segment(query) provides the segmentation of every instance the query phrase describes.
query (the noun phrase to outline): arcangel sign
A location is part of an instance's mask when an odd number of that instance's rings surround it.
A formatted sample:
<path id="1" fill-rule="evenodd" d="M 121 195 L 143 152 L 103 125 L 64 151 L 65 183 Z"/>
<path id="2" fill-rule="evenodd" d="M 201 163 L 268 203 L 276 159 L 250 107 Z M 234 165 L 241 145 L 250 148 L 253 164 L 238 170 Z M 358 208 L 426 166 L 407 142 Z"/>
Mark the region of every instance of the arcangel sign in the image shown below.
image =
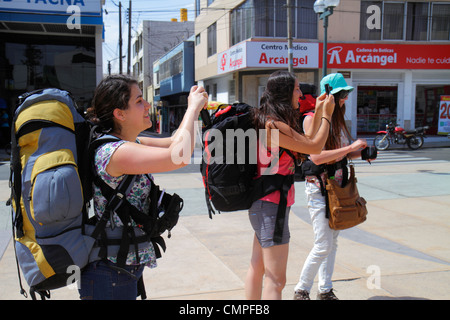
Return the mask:
<path id="1" fill-rule="evenodd" d="M 430 44 L 425 45 L 419 44 L 389 44 L 329 43 L 327 49 L 328 68 L 363 69 L 450 69 L 450 45 Z M 243 41 L 223 52 L 218 54 L 218 74 L 249 68 L 287 68 L 289 63 L 287 42 Z M 292 63 L 295 69 L 306 68 L 313 69 L 322 68 L 323 43 L 294 43 L 292 48 L 293 58 Z"/>
<path id="2" fill-rule="evenodd" d="M 370 69 L 450 69 L 450 45 L 425 45 L 393 44 L 346 44 L 338 43 L 336 44 L 329 44 L 327 52 L 329 68 L 344 68 L 355 69 L 359 68 Z"/>
<path id="3" fill-rule="evenodd" d="M 247 67 L 262 67 L 287 68 L 288 64 L 288 47 L 286 43 L 282 42 L 247 42 Z M 294 68 L 318 68 L 319 63 L 318 60 L 318 55 L 319 43 L 294 43 L 292 47 L 293 57 L 293 64 Z"/>

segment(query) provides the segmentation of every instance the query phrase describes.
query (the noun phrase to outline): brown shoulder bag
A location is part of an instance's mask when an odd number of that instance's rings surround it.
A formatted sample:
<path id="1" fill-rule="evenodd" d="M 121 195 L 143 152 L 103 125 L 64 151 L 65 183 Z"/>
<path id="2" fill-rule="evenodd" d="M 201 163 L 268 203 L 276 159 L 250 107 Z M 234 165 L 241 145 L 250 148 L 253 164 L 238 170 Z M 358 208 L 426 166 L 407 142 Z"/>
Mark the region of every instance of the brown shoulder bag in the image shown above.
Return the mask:
<path id="1" fill-rule="evenodd" d="M 366 200 L 362 197 L 360 197 L 356 184 L 357 180 L 355 176 L 354 168 L 352 164 L 349 165 L 350 171 L 350 176 L 347 183 L 344 187 L 340 187 L 338 183 L 334 180 L 326 177 L 327 184 L 326 185 L 329 214 L 329 227 L 336 230 L 341 230 L 353 227 L 365 221 L 368 212 L 366 206 Z"/>

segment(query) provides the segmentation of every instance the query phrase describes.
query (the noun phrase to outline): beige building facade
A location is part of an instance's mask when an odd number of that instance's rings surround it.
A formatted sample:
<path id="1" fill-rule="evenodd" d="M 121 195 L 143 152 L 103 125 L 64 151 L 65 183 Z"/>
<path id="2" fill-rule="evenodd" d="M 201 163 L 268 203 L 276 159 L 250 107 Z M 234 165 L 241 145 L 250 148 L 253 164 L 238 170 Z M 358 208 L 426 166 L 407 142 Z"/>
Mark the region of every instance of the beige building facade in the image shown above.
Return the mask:
<path id="1" fill-rule="evenodd" d="M 450 95 L 450 1 L 370 1 L 342 0 L 329 19 L 327 42 L 327 73 L 342 72 L 349 84 L 355 87 L 347 104 L 346 118 L 353 135 L 370 134 L 383 129 L 388 120 L 393 119 L 407 129 L 429 124 L 431 134 L 444 133 L 440 125 L 446 116 L 438 107 L 442 95 Z M 195 80 L 206 87 L 212 100 L 227 103 L 242 101 L 256 106 L 270 74 L 275 70 L 288 68 L 287 24 L 286 0 L 196 0 L 195 37 Z M 324 31 L 323 22 L 313 10 L 314 0 L 291 0 L 294 70 L 300 82 L 318 85 L 322 76 Z"/>

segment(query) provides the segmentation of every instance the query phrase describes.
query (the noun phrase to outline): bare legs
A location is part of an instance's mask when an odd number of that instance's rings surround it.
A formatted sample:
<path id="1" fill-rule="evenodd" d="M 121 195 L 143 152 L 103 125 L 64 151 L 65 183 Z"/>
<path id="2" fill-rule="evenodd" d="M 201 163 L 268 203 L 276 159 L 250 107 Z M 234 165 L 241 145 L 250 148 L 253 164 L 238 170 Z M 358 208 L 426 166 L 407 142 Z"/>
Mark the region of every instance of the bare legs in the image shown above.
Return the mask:
<path id="1" fill-rule="evenodd" d="M 255 235 L 254 237 L 252 255 L 245 283 L 245 288 L 246 298 L 250 300 L 257 300 L 261 299 L 268 300 L 280 300 L 282 296 L 282 291 L 285 285 L 286 279 L 286 273 L 289 244 L 277 245 L 266 248 L 261 247 Z"/>

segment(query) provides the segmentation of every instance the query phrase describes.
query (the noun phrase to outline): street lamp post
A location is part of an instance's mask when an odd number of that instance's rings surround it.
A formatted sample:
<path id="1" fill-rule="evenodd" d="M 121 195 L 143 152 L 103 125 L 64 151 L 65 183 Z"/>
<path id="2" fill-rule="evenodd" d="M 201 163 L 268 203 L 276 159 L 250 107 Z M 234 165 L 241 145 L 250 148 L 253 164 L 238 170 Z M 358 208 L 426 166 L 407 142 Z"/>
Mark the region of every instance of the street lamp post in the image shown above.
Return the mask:
<path id="1" fill-rule="evenodd" d="M 292 38 L 292 25 L 291 21 L 292 17 L 291 6 L 291 0 L 287 0 L 287 5 L 286 3 L 287 11 L 287 23 L 288 43 L 288 71 L 292 73 L 294 72 L 293 67 L 293 57 Z"/>
<path id="2" fill-rule="evenodd" d="M 340 2 L 340 0 L 316 0 L 314 4 L 314 11 L 319 15 L 319 19 L 323 21 L 324 32 L 323 53 L 323 77 L 327 76 L 327 35 L 328 21 L 328 17 L 333 14 L 334 9 Z"/>
<path id="3" fill-rule="evenodd" d="M 113 59 L 109 60 L 108 61 L 108 75 L 111 75 L 111 61 L 117 60 L 118 59 L 125 58 L 125 55 L 121 56 L 123 57 L 117 57 Z"/>

